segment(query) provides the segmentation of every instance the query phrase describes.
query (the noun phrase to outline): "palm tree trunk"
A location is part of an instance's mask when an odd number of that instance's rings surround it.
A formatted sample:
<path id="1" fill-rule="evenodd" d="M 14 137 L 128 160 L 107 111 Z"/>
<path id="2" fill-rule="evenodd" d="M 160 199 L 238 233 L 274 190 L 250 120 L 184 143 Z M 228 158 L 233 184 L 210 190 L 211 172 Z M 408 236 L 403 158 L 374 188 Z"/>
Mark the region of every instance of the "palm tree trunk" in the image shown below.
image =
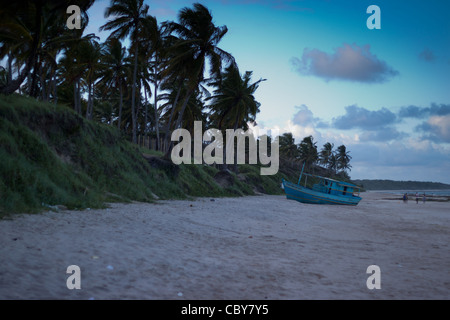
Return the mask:
<path id="1" fill-rule="evenodd" d="M 184 112 L 191 96 L 194 90 L 192 88 L 187 94 L 182 106 L 181 110 L 178 115 L 177 122 L 175 128 L 176 129 L 177 129 L 181 126 Z M 165 156 L 167 159 L 169 155 L 173 146 L 173 141 L 171 141 L 169 147 L 166 152 Z"/>
<path id="2" fill-rule="evenodd" d="M 57 79 L 56 70 L 54 70 L 53 73 L 53 88 L 54 100 L 54 104 L 57 104 L 58 97 L 57 90 Z"/>
<path id="3" fill-rule="evenodd" d="M 182 86 L 181 84 L 178 90 L 175 99 L 175 100 L 172 106 L 171 113 L 168 122 L 166 126 L 166 130 L 164 140 L 164 145 L 167 149 L 166 150 L 170 149 L 169 148 L 168 143 L 169 145 L 169 132 L 171 127 L 173 116 L 175 112 L 176 106 L 178 103 L 179 98 L 181 91 Z M 164 156 L 166 157 L 169 155 L 167 154 Z"/>
<path id="4" fill-rule="evenodd" d="M 91 119 L 92 117 L 91 103 L 92 97 L 92 84 L 91 80 L 89 80 L 88 89 L 88 101 L 86 111 L 86 117 L 87 119 Z"/>
<path id="5" fill-rule="evenodd" d="M 138 45 L 136 42 L 136 46 L 134 56 L 135 54 L 134 61 L 133 81 L 132 86 L 132 111 L 131 109 L 132 115 L 132 141 L 133 143 L 137 143 L 137 138 L 136 134 L 137 126 L 135 109 L 135 105 L 136 85 L 137 74 L 138 54 Z"/>
<path id="6" fill-rule="evenodd" d="M 156 150 L 160 150 L 159 143 L 160 138 L 159 133 L 159 116 L 157 110 L 157 100 L 158 102 L 157 96 L 158 84 L 157 73 L 157 69 L 155 66 L 155 81 L 154 100 L 154 104 L 155 120 L 156 138 Z"/>
<path id="7" fill-rule="evenodd" d="M 43 69 L 41 63 L 39 66 L 39 79 L 41 86 L 41 97 L 42 101 L 48 101 L 47 98 L 46 88 L 47 88 L 46 82 L 43 73 Z"/>
<path id="8" fill-rule="evenodd" d="M 73 87 L 74 90 L 73 91 L 74 103 L 74 107 L 75 113 L 76 111 L 79 115 L 77 100 L 77 80 L 74 80 Z"/>
<path id="9" fill-rule="evenodd" d="M 80 78 L 77 78 L 76 80 L 76 84 L 75 101 L 75 108 L 77 113 L 81 116 L 82 112 L 81 105 L 81 91 L 80 82 Z"/>
<path id="10" fill-rule="evenodd" d="M 144 145 L 145 147 L 145 142 L 147 139 L 147 132 L 148 114 L 148 106 L 147 95 L 147 91 L 145 87 L 144 86 L 145 103 L 145 108 L 144 125 Z"/>
<path id="11" fill-rule="evenodd" d="M 119 79 L 119 92 L 120 96 L 119 109 L 118 129 L 120 130 L 121 126 L 122 110 L 123 106 L 123 94 L 122 81 L 123 80 Z"/>
<path id="12" fill-rule="evenodd" d="M 11 54 L 9 51 L 7 61 L 8 65 L 7 82 L 7 84 L 10 84 L 12 81 L 12 59 L 13 59 Z"/>
<path id="13" fill-rule="evenodd" d="M 237 156 L 237 148 L 238 150 L 237 146 L 235 149 L 234 156 L 234 171 L 237 175 L 238 171 Z M 239 114 L 237 114 L 236 119 L 234 126 L 234 131 L 235 133 L 238 127 L 238 125 L 239 119 L 238 121 Z M 234 137 L 232 141 L 231 147 L 234 148 Z M 239 136 L 238 139 L 239 141 Z"/>
<path id="14" fill-rule="evenodd" d="M 38 57 L 35 61 L 32 74 L 31 75 L 31 89 L 30 94 L 31 96 L 36 98 L 38 96 L 37 87 L 37 77 L 39 70 L 39 65 L 40 61 L 39 56 Z"/>

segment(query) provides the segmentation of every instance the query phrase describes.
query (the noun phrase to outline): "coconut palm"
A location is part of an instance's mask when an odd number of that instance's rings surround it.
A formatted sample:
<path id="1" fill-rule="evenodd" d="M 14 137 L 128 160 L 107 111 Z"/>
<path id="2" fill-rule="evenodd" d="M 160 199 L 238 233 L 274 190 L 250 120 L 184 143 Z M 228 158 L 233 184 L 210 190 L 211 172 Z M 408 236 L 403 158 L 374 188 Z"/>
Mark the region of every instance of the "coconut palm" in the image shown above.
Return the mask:
<path id="1" fill-rule="evenodd" d="M 318 155 L 316 143 L 314 140 L 312 136 L 307 136 L 309 137 L 306 137 L 300 142 L 299 147 L 299 159 L 305 163 L 305 168 L 307 169 L 311 169 L 312 165 L 316 163 L 318 159 Z"/>
<path id="2" fill-rule="evenodd" d="M 334 144 L 328 142 L 323 145 L 322 149 L 319 154 L 319 163 L 323 165 L 328 168 L 330 168 L 330 160 L 333 153 Z"/>
<path id="3" fill-rule="evenodd" d="M 292 133 L 290 132 L 286 132 L 288 133 L 285 133 L 279 137 L 279 149 L 280 155 L 282 155 L 285 157 L 292 159 L 297 159 L 299 156 L 299 151 L 298 147 L 295 143 L 295 140 Z"/>
<path id="4" fill-rule="evenodd" d="M 170 74 L 177 70 L 189 68 L 185 74 L 185 83 L 187 90 L 183 99 L 183 103 L 179 112 L 175 128 L 179 128 L 183 119 L 183 114 L 190 98 L 204 80 L 206 69 L 205 67 L 208 60 L 210 65 L 209 72 L 211 76 L 215 77 L 219 76 L 222 66 L 222 61 L 235 63 L 233 56 L 217 46 L 228 30 L 226 26 L 218 27 L 213 24 L 211 12 L 206 7 L 199 3 L 195 3 L 192 8 L 186 7 L 180 10 L 178 17 L 179 23 L 171 22 L 167 24 L 168 30 L 178 36 L 178 40 L 172 45 L 172 52 L 177 52 L 170 60 L 165 72 Z M 168 148 L 167 155 L 170 151 L 170 148 Z M 191 63 L 186 64 L 187 60 Z"/>
<path id="5" fill-rule="evenodd" d="M 248 122 L 254 122 L 256 115 L 259 111 L 260 103 L 255 99 L 254 94 L 258 88 L 260 83 L 266 79 L 261 79 L 255 82 L 251 83 L 252 71 L 247 71 L 242 77 L 236 64 L 232 64 L 227 67 L 225 71 L 216 82 L 212 83 L 217 88 L 211 97 L 207 99 L 212 101 L 210 108 L 212 113 L 210 118 L 216 122 L 219 130 L 229 127 L 233 127 L 235 131 L 239 128 L 246 130 L 248 129 Z M 233 147 L 233 141 L 226 141 L 226 147 Z M 235 171 L 237 171 L 237 164 L 235 158 Z"/>
<path id="6" fill-rule="evenodd" d="M 168 33 L 165 25 L 159 25 L 155 17 L 148 17 L 145 24 L 146 34 L 145 32 L 146 37 L 144 38 L 148 43 L 148 60 L 150 72 L 150 80 L 153 84 L 154 88 L 153 100 L 155 129 L 156 135 L 156 150 L 160 150 L 159 140 L 160 142 L 159 121 L 159 117 L 158 106 L 159 96 L 158 92 L 161 84 L 163 67 L 166 62 L 166 55 L 168 43 L 167 39 Z"/>
<path id="7" fill-rule="evenodd" d="M 260 103 L 255 99 L 254 94 L 258 88 L 260 83 L 266 79 L 261 79 L 255 82 L 251 83 L 252 71 L 247 71 L 242 77 L 236 64 L 231 64 L 226 69 L 218 81 L 213 83 L 217 88 L 208 100 L 212 100 L 210 107 L 213 113 L 218 120 L 218 126 L 220 130 L 226 126 L 232 126 L 235 130 L 239 128 L 248 129 L 247 122 L 255 120 L 256 115 L 259 111 Z"/>
<path id="8" fill-rule="evenodd" d="M 5 54 L 10 54 L 22 64 L 24 68 L 19 68 L 19 73 L 16 79 L 12 79 L 6 85 L 0 86 L 0 93 L 10 94 L 16 91 L 32 71 L 31 81 L 28 85 L 31 90 L 32 95 L 37 96 L 35 88 L 41 68 L 39 56 L 44 52 L 43 48 L 49 40 L 49 36 L 55 32 L 49 32 L 49 28 L 53 28 L 57 27 L 61 34 L 64 25 L 60 23 L 66 15 L 66 9 L 71 4 L 78 5 L 81 11 L 83 21 L 87 21 L 86 11 L 93 4 L 94 0 L 80 0 L 76 1 L 62 0 L 49 1 L 39 0 L 32 1 L 28 0 L 18 0 L 2 4 L 0 11 L 0 58 L 4 58 Z M 54 55 L 56 55 L 52 49 Z"/>
<path id="9" fill-rule="evenodd" d="M 122 46 L 121 41 L 115 38 L 111 38 L 106 41 L 103 48 L 103 58 L 102 56 L 103 70 L 101 76 L 100 81 L 104 87 L 104 91 L 109 90 L 113 88 L 119 91 L 118 127 L 120 130 L 122 117 L 123 101 L 123 92 L 126 76 L 127 67 L 126 59 L 127 57 L 126 48 Z"/>
<path id="10" fill-rule="evenodd" d="M 136 108 L 136 96 L 137 76 L 139 48 L 138 42 L 139 38 L 139 30 L 141 29 L 148 14 L 149 6 L 143 3 L 143 0 L 111 0 L 111 5 L 105 9 L 105 18 L 114 17 L 100 28 L 100 31 L 104 30 L 112 32 L 109 38 L 115 38 L 122 40 L 130 36 L 133 51 L 134 65 L 132 83 L 131 109 L 132 115 L 132 142 L 137 143 L 137 138 L 136 133 L 137 129 Z"/>
<path id="11" fill-rule="evenodd" d="M 337 159 L 337 169 L 342 169 L 345 173 L 347 169 L 351 170 L 351 166 L 349 163 L 352 158 L 349 154 L 350 152 L 346 150 L 346 146 L 344 145 L 342 145 L 337 148 L 336 161 Z"/>
<path id="12" fill-rule="evenodd" d="M 94 41 L 84 41 L 80 43 L 79 50 L 79 58 L 78 67 L 85 71 L 84 74 L 84 79 L 86 83 L 88 91 L 88 100 L 86 112 L 86 119 L 92 119 L 93 111 L 93 91 L 97 80 L 101 71 L 102 63 L 102 49 L 100 45 L 97 41 L 93 40 Z"/>

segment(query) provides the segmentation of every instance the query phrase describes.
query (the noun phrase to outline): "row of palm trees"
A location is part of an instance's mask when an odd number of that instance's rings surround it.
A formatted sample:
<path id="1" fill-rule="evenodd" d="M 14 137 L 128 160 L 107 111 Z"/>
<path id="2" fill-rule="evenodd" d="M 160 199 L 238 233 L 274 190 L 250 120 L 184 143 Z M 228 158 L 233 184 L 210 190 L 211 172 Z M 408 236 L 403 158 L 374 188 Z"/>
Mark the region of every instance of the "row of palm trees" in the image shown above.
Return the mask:
<path id="1" fill-rule="evenodd" d="M 7 67 L 0 71 L 0 93 L 7 94 L 18 92 L 49 102 L 66 104 L 86 118 L 117 126 L 136 143 L 138 134 L 154 134 L 158 143 L 162 137 L 165 145 L 170 145 L 170 132 L 178 128 L 193 129 L 194 120 L 202 120 L 205 127 L 247 129 L 248 121 L 254 121 L 260 105 L 255 99 L 254 94 L 263 78 L 255 82 L 251 81 L 252 71 L 241 74 L 233 56 L 219 47 L 219 43 L 227 33 L 227 26 L 215 26 L 211 13 L 204 5 L 196 3 L 179 11 L 177 20 L 158 23 L 157 18 L 148 14 L 149 6 L 141 0 L 111 0 L 104 13 L 107 20 L 99 30 L 111 33 L 103 44 L 95 34 L 84 34 L 89 21 L 86 11 L 93 5 L 94 0 L 57 0 L 52 2 L 43 0 L 16 0 L 0 8 L 0 59 L 6 60 Z M 82 29 L 69 29 L 66 25 L 68 15 L 65 11 L 69 5 L 78 5 L 82 13 Z"/>
<path id="2" fill-rule="evenodd" d="M 351 170 L 350 160 L 352 159 L 345 145 L 339 145 L 335 151 L 334 144 L 329 142 L 325 143 L 320 151 L 318 150 L 317 145 L 312 136 L 304 137 L 302 141 L 298 144 L 296 144 L 292 133 L 288 132 L 280 136 L 279 145 L 280 155 L 290 159 L 298 160 L 305 163 L 305 167 L 307 170 L 311 169 L 316 165 L 320 165 L 326 168 L 333 175 L 340 173 L 346 177 L 348 177 L 347 170 Z"/>

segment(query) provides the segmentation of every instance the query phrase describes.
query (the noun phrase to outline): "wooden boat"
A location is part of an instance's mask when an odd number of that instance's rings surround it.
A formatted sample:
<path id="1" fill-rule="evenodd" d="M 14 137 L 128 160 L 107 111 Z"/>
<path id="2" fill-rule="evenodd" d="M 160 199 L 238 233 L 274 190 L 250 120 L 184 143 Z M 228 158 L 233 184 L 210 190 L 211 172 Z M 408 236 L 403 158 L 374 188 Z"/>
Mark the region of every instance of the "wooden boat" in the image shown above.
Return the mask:
<path id="1" fill-rule="evenodd" d="M 303 173 L 303 169 L 297 184 L 292 183 L 283 179 L 282 184 L 286 194 L 287 199 L 296 200 L 303 203 L 320 204 L 356 205 L 360 202 L 361 198 L 359 195 L 360 191 L 360 187 L 350 183 L 310 174 Z M 314 177 L 319 182 L 314 184 L 312 188 L 306 187 L 306 182 L 308 177 Z M 305 182 L 303 186 L 300 184 L 302 176 L 305 176 Z"/>

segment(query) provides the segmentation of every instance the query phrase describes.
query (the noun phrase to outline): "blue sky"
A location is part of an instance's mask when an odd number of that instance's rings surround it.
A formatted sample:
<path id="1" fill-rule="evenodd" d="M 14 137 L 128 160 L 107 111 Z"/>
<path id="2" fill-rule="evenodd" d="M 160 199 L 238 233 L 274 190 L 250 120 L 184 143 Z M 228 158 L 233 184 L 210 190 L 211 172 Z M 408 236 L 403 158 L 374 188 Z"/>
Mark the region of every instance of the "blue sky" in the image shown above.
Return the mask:
<path id="1" fill-rule="evenodd" d="M 228 27 L 228 32 L 219 46 L 235 56 L 241 72 L 253 71 L 253 80 L 264 78 L 255 96 L 261 104 L 261 111 L 256 118 L 260 129 L 276 128 L 283 132 L 292 131 L 298 143 L 306 135 L 313 135 L 319 149 L 327 142 L 334 143 L 335 147 L 345 143 L 352 157 L 352 178 L 434 181 L 450 183 L 450 36 L 449 1 L 406 1 L 356 0 L 352 1 L 310 0 L 209 0 L 200 2 L 211 10 L 216 25 Z M 146 0 L 152 14 L 160 21 L 175 20 L 179 10 L 196 1 L 182 0 Z M 89 11 L 90 19 L 89 31 L 99 34 L 98 27 L 106 21 L 103 16 L 104 8 L 109 5 L 109 0 L 98 0 Z M 365 24 L 370 15 L 365 11 L 372 3 L 381 9 L 381 29 L 369 30 Z"/>

